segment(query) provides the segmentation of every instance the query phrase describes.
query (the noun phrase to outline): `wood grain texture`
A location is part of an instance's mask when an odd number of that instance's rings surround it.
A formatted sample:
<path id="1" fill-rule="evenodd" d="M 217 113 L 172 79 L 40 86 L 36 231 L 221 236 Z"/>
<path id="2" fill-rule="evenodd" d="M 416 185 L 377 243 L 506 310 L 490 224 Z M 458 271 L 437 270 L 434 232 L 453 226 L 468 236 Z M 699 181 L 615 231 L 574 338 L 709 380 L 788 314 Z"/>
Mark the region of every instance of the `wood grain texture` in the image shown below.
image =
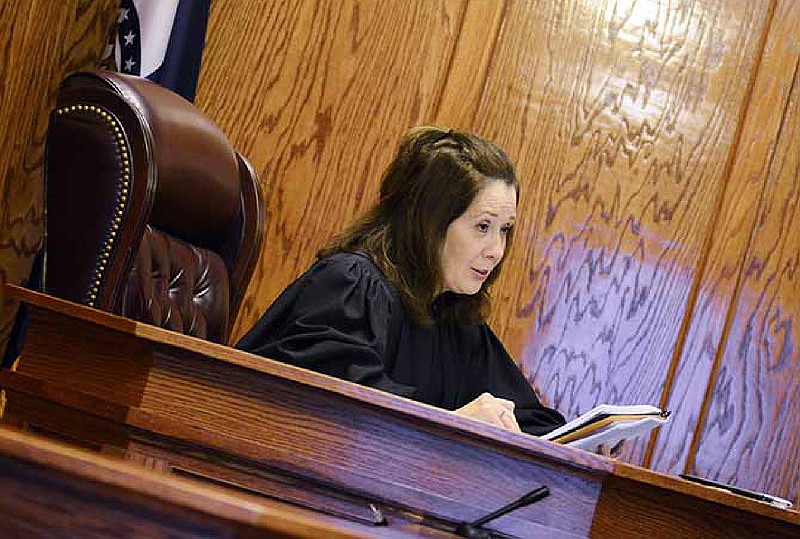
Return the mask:
<path id="1" fill-rule="evenodd" d="M 463 520 L 473 519 L 502 505 L 501 500 L 513 500 L 530 490 L 530 485 L 549 485 L 552 498 L 506 517 L 498 529 L 514 535 L 527 528 L 556 533 L 581 533 L 588 528 L 597 493 L 592 476 L 565 476 L 549 463 L 537 462 L 535 458 L 523 459 L 508 448 L 490 448 L 480 443 L 454 445 L 453 441 L 423 424 L 404 426 L 385 418 L 382 411 L 354 403 L 346 404 L 279 381 L 256 380 L 248 373 L 193 360 L 194 370 L 186 360 L 175 361 L 164 357 L 156 364 L 140 408 L 144 412 L 168 417 L 181 423 L 260 445 L 269 438 L 269 451 L 261 450 L 257 460 L 265 464 L 397 501 L 411 508 L 434 508 L 440 515 Z"/>
<path id="2" fill-rule="evenodd" d="M 263 255 L 257 267 L 234 330 L 234 338 L 252 325 L 280 291 L 310 265 L 317 250 L 338 230 L 373 202 L 382 172 L 393 153 L 401 134 L 413 125 L 431 121 L 445 79 L 461 21 L 464 0 L 443 0 L 424 2 L 304 0 L 300 2 L 249 0 L 231 0 L 213 2 L 197 100 L 198 106 L 219 123 L 236 148 L 250 159 L 262 180 L 266 197 L 267 224 Z"/>
<path id="3" fill-rule="evenodd" d="M 93 332 L 93 325 L 70 317 L 61 315 L 47 317 L 47 324 L 41 324 L 42 330 L 26 337 L 25 349 L 29 351 L 25 356 L 26 369 L 36 370 L 42 380 L 66 380 L 72 378 L 76 385 L 70 387 L 89 395 L 100 395 L 109 389 L 104 380 L 113 373 L 123 374 L 113 388 L 119 403 L 134 405 L 139 403 L 147 378 L 148 364 L 152 362 L 152 351 L 133 337 L 117 332 L 110 332 L 104 335 L 98 335 Z M 68 362 L 53 362 L 45 359 L 44 350 L 50 350 L 57 342 L 66 357 L 78 357 L 81 353 L 87 357 L 81 363 L 84 376 L 73 378 L 69 375 L 75 368 Z M 65 340 L 61 337 L 65 332 L 84 335 L 88 338 L 80 353 L 70 339 Z M 34 312 L 30 314 L 30 324 L 39 324 L 38 313 Z"/>
<path id="4" fill-rule="evenodd" d="M 399 514 L 399 518 L 390 518 L 391 527 L 372 529 L 370 537 L 406 537 L 396 531 L 408 531 L 412 537 L 438 537 L 436 530 L 452 530 L 460 514 L 474 518 L 489 511 L 465 506 L 459 499 L 465 490 L 460 481 L 450 485 L 449 500 L 437 496 L 432 498 L 426 484 L 399 497 L 397 485 L 386 488 L 386 479 L 376 482 L 343 469 L 334 462 L 320 465 L 325 474 L 287 469 L 287 461 L 273 458 L 272 447 L 278 447 L 279 456 L 285 456 L 285 440 L 261 433 L 262 424 L 257 425 L 253 432 L 262 434 L 258 441 L 246 440 L 247 436 L 223 434 L 213 428 L 199 427 L 197 421 L 189 424 L 131 408 L 124 423 L 100 417 L 108 406 L 96 409 L 82 405 L 80 396 L 48 387 L 41 388 L 24 387 L 18 374 L 4 375 L 3 387 L 20 387 L 22 391 L 9 391 L 9 405 L 14 416 L 24 418 L 27 425 L 42 434 L 66 440 L 77 438 L 84 447 L 98 446 L 100 437 L 106 445 L 108 431 L 122 432 L 128 443 L 121 446 L 133 450 L 135 462 L 149 466 L 157 461 L 168 464 L 178 475 L 205 475 L 215 483 L 226 482 L 233 488 L 242 488 L 330 515 L 357 522 L 364 522 L 366 504 L 374 501 L 389 514 Z M 546 535 L 558 539 L 576 536 L 562 528 L 575 529 L 584 523 L 580 536 L 585 536 L 591 514 L 586 514 L 582 503 L 574 504 L 569 496 L 558 501 L 555 515 L 551 504 L 547 520 L 558 523 L 554 527 L 533 523 L 526 519 L 506 518 L 500 528 L 514 530 L 517 537 Z M 336 440 L 329 440 L 328 449 L 318 454 L 317 459 L 324 461 L 332 455 L 341 455 Z M 362 454 L 372 454 L 372 449 L 363 447 L 349 454 L 355 462 Z M 362 503 L 357 511 L 341 502 L 343 496 Z M 482 502 L 487 506 L 509 501 L 483 497 Z M 407 452 L 395 443 L 391 460 Z M 289 443 L 301 445 L 308 440 L 301 437 Z M 39 392 L 47 396 L 44 400 L 29 396 Z M 293 479 L 297 488 L 286 488 L 286 484 Z M 465 461 L 461 470 L 474 464 Z M 478 493 L 478 487 L 465 488 Z M 562 478 L 550 476 L 561 484 Z M 565 526 L 560 520 L 570 521 Z M 290 456 L 289 461 L 299 462 Z M 439 524 L 431 529 L 432 522 Z"/>
<path id="5" fill-rule="evenodd" d="M 659 402 L 686 306 L 722 187 L 740 113 L 745 103 L 746 81 L 756 62 L 769 4 L 736 0 L 696 1 L 564 2 L 546 1 L 509 2 L 472 130 L 500 142 L 516 162 L 523 183 L 515 248 L 496 288 L 496 307 L 492 321 L 501 337 L 519 358 L 528 376 L 548 402 L 571 418 L 599 403 Z M 640 463 L 645 442 L 629 444 L 625 459 Z M 447 86 L 445 92 L 458 92 L 460 88 Z"/>
<path id="6" fill-rule="evenodd" d="M 148 337 L 139 335 L 138 324 L 120 331 L 117 317 L 17 288 L 12 293 L 37 304 L 30 331 L 35 334 L 49 326 L 48 313 L 58 319 L 73 311 L 77 319 L 95 321 L 93 332 L 66 332 L 47 349 L 32 349 L 31 353 L 54 364 L 80 364 L 99 360 L 98 352 L 87 346 L 85 355 L 75 352 L 95 335 L 106 343 L 120 336 L 135 337 L 155 354 L 140 406 L 129 406 L 113 388 L 128 375 L 125 368 L 115 374 L 77 368 L 54 380 L 41 361 L 29 361 L 27 344 L 18 372 L 0 371 L 0 385 L 9 391 L 9 406 L 17 420 L 81 440 L 88 446 L 102 446 L 127 437 L 138 462 L 157 461 L 222 481 L 240 482 L 244 476 L 292 478 L 301 487 L 303 480 L 347 495 L 351 500 L 374 499 L 420 523 L 415 532 L 425 532 L 426 516 L 449 522 L 473 519 L 541 483 L 549 485 L 552 496 L 498 520 L 490 527 L 520 537 L 601 537 L 612 528 L 621 531 L 613 537 L 652 536 L 652 532 L 677 537 L 686 530 L 714 531 L 714 536 L 737 536 L 744 521 L 754 535 L 796 536 L 800 520 L 799 513 L 779 510 L 768 505 L 564 447 L 555 459 L 546 449 L 554 444 L 486 426 L 477 429 L 462 426 L 462 418 L 396 397 L 263 359 L 248 367 L 254 356 L 152 327 Z M 106 379 L 106 388 L 92 380 L 75 381 L 82 378 Z M 594 505 L 599 493 L 611 502 Z M 73 390 L 79 386 L 97 394 L 92 396 Z M 113 413 L 113 408 L 125 408 L 125 414 Z M 670 500 L 666 510 L 660 507 L 662 500 Z M 376 530 L 375 536 L 390 536 Z"/>
<path id="7" fill-rule="evenodd" d="M 494 55 L 495 47 L 505 16 L 508 2 L 504 0 L 492 1 L 468 1 L 457 37 L 457 42 L 449 70 L 436 112 L 436 124 L 456 128 L 461 128 L 469 130 L 472 126 L 484 94 L 484 86 Z"/>
<path id="8" fill-rule="evenodd" d="M 766 491 L 798 501 L 800 477 L 800 352 L 797 348 L 800 312 L 800 283 L 797 272 L 800 261 L 800 120 L 800 46 L 795 32 L 781 70 L 791 72 L 791 88 L 786 101 L 774 149 L 767 164 L 765 187 L 743 266 L 732 317 L 709 399 L 708 412 L 698 427 L 696 455 L 690 455 L 689 468 L 702 475 L 749 488 Z"/>
<path id="9" fill-rule="evenodd" d="M 596 538 L 632 538 L 657 537 L 661 539 L 749 539 L 755 537 L 792 538 L 797 536 L 797 525 L 789 522 L 770 518 L 757 514 L 731 511 L 698 496 L 687 496 L 676 490 L 658 487 L 644 491 L 635 483 L 615 475 L 609 477 L 605 483 L 590 535 Z"/>
<path id="10" fill-rule="evenodd" d="M 675 412 L 670 422 L 657 433 L 650 463 L 651 468 L 670 473 L 682 473 L 689 457 L 695 430 L 703 407 L 704 396 L 712 389 L 715 382 L 710 378 L 715 361 L 722 353 L 726 331 L 736 311 L 736 298 L 743 275 L 742 271 L 748 247 L 754 238 L 757 217 L 769 176 L 778 138 L 782 131 L 786 106 L 791 91 L 800 50 L 798 46 L 800 15 L 795 2 L 782 0 L 775 5 L 746 112 L 730 177 L 726 185 L 720 213 L 713 227 L 706 262 L 687 321 L 686 337 L 676 348 L 677 355 L 674 375 L 662 402 L 665 407 Z"/>
<path id="11" fill-rule="evenodd" d="M 124 376 L 125 380 L 152 361 L 154 351 L 174 350 L 200 357 L 212 358 L 218 362 L 323 391 L 336 393 L 348 400 L 379 407 L 426 422 L 445 423 L 452 429 L 470 435 L 504 444 L 510 436 L 519 444 L 540 456 L 588 469 L 609 471 L 612 467 L 609 460 L 588 452 L 577 452 L 572 449 L 525 435 L 519 435 L 424 404 L 308 370 L 240 351 L 233 348 L 123 318 L 113 314 L 76 304 L 17 286 L 6 285 L 6 293 L 13 299 L 33 306 L 36 313 L 47 313 L 48 321 L 40 325 L 42 319 L 36 314 L 31 317 L 33 324 L 32 334 L 51 334 L 51 326 L 64 326 L 58 321 L 66 317 L 75 320 L 59 336 L 43 339 L 33 336 L 25 344 L 26 362 L 18 367 L 18 374 L 34 371 L 37 379 L 79 389 L 83 395 L 103 396 L 108 394 L 109 388 L 96 381 L 104 378 L 106 372 L 96 367 L 85 369 L 80 376 L 66 380 L 66 373 L 75 371 L 64 367 L 74 358 L 87 354 L 87 366 L 117 357 L 112 351 L 100 351 L 90 343 L 95 340 L 117 349 L 135 350 L 142 347 L 131 345 L 130 334 L 153 347 L 142 354 L 128 353 L 128 359 L 137 365 L 124 366 L 117 362 L 117 369 L 128 369 Z M 128 403 L 141 401 L 113 388 L 114 401 Z M 74 332 L 71 328 L 83 326 L 85 321 L 95 327 L 87 332 Z M 88 401 L 76 406 L 90 410 L 98 405 Z M 57 349 L 59 360 L 51 359 Z"/>
<path id="12" fill-rule="evenodd" d="M 119 4 L 118 0 L 73 0 L 54 2 L 47 0 L 4 1 L 0 6 L 0 98 L 0 124 L 4 126 L 0 138 L 0 247 L 0 282 L 21 283 L 27 280 L 34 256 L 40 244 L 43 231 L 42 167 L 45 136 L 49 112 L 54 104 L 57 86 L 66 74 L 74 70 L 97 67 L 113 26 Z M 0 295 L 0 350 L 4 349 L 17 307 Z"/>
<path id="13" fill-rule="evenodd" d="M 369 536 L 338 525 L 330 518 L 282 504 L 201 485 L 195 482 L 146 471 L 126 463 L 66 447 L 26 434 L 0 429 L 0 504 L 3 510 L 3 534 L 8 537 L 329 537 L 353 538 Z"/>
<path id="14" fill-rule="evenodd" d="M 81 435 L 80 421 L 67 419 L 62 408 L 68 407 L 145 432 L 213 450 L 263 467 L 306 477 L 450 520 L 472 520 L 530 491 L 533 485 L 548 484 L 553 496 L 500 521 L 493 527 L 518 536 L 548 531 L 560 536 L 587 534 L 597 494 L 598 477 L 611 466 L 607 460 L 469 420 L 418 403 L 188 337 L 153 328 L 152 340 L 138 336 L 139 343 L 147 343 L 156 359 L 133 354 L 128 365 L 108 361 L 113 372 L 97 368 L 108 354 L 93 348 L 86 341 L 105 342 L 107 347 L 130 348 L 131 334 L 116 330 L 118 317 L 106 316 L 112 328 L 104 328 L 102 313 L 17 288 L 16 293 L 62 310 L 85 312 L 98 322 L 92 331 L 72 332 L 56 321 L 65 315 L 32 307 L 31 336 L 60 325 L 60 336 L 32 341 L 51 344 L 50 349 L 26 344 L 18 372 L 0 372 L 0 380 L 8 392 L 9 410 L 17 421 L 36 407 L 30 403 L 18 405 L 19 394 L 36 395 L 55 404 L 50 415 L 58 414 L 61 421 L 44 425 L 46 430 L 73 437 Z M 136 367 L 150 370 L 138 406 L 130 406 L 131 396 L 117 391 Z M 195 350 L 173 345 L 171 341 L 191 343 Z M 87 368 L 67 371 L 78 361 Z M 235 361 L 216 357 L 220 351 Z M 39 425 L 42 415 L 30 420 Z"/>

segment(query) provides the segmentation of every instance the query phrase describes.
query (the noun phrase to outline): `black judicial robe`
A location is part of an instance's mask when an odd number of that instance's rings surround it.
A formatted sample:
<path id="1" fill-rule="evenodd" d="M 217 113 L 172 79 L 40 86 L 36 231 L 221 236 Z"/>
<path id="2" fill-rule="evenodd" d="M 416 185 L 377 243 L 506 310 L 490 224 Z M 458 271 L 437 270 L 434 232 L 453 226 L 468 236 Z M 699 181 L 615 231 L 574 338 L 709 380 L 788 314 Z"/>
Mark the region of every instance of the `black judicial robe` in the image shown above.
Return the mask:
<path id="1" fill-rule="evenodd" d="M 452 323 L 437 322 L 429 326 L 420 326 L 407 313 L 397 293 L 377 266 L 366 256 L 353 253 L 339 253 L 318 261 L 303 275 L 285 290 L 236 347 L 243 350 L 450 410 L 463 406 L 486 392 L 515 402 L 515 415 L 523 431 L 539 436 L 565 423 L 563 416 L 555 410 L 544 407 L 499 340 L 485 323 L 467 327 Z"/>

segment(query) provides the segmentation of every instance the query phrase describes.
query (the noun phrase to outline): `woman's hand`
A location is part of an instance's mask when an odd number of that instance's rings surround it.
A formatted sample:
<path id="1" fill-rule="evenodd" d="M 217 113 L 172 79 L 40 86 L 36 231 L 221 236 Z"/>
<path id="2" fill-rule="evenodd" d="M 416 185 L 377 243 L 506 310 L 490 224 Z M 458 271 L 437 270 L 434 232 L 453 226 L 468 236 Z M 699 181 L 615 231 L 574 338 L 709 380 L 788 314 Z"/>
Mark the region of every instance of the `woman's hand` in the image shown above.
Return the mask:
<path id="1" fill-rule="evenodd" d="M 625 439 L 621 439 L 618 443 L 611 447 L 605 444 L 601 444 L 598 446 L 597 453 L 603 456 L 611 458 L 618 458 L 621 453 L 622 449 L 624 445 Z"/>
<path id="2" fill-rule="evenodd" d="M 514 432 L 522 432 L 514 415 L 514 402 L 508 400 L 495 397 L 489 393 L 485 392 L 474 400 L 460 408 L 456 409 L 454 412 L 459 415 L 501 427 Z"/>

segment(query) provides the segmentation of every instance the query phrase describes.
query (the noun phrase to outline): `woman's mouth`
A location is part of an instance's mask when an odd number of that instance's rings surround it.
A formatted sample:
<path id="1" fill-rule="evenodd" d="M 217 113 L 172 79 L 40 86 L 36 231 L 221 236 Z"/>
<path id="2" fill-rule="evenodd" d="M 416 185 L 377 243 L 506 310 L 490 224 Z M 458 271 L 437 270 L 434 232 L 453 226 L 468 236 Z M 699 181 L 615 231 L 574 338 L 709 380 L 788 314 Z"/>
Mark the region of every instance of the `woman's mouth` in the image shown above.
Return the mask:
<path id="1" fill-rule="evenodd" d="M 483 270 L 474 268 L 470 268 L 476 278 L 482 281 L 489 277 L 490 270 Z"/>

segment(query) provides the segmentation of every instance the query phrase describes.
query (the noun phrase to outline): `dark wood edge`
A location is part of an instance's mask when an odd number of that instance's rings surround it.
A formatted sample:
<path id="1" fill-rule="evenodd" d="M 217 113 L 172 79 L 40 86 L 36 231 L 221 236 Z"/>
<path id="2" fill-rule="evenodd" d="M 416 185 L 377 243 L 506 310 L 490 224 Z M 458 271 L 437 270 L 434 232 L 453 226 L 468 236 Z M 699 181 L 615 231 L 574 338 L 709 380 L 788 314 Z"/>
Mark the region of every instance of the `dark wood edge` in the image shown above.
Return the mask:
<path id="1" fill-rule="evenodd" d="M 49 382 L 43 381 L 25 374 L 9 370 L 0 370 L 0 388 L 10 391 L 19 391 L 35 398 L 66 405 L 79 410 L 88 412 L 96 416 L 118 422 L 125 422 L 131 407 L 122 404 L 116 403 L 70 389 L 61 387 Z"/>
<path id="2" fill-rule="evenodd" d="M 74 475 L 130 492 L 138 493 L 167 503 L 214 516 L 248 526 L 287 532 L 303 531 L 311 536 L 314 530 L 326 536 L 336 532 L 339 537 L 364 537 L 351 531 L 339 529 L 330 521 L 321 524 L 319 516 L 313 516 L 293 507 L 229 491 L 225 489 L 201 484 L 196 481 L 145 469 L 140 466 L 60 444 L 35 435 L 20 432 L 0 426 L 0 455 L 35 464 L 42 467 Z"/>
<path id="3" fill-rule="evenodd" d="M 591 453 L 570 448 L 525 434 L 510 432 L 497 427 L 459 416 L 445 410 L 325 375 L 317 373 L 221 345 L 138 322 L 13 285 L 5 285 L 6 293 L 12 298 L 33 307 L 72 317 L 136 336 L 166 350 L 172 347 L 177 347 L 213 360 L 251 370 L 336 394 L 349 400 L 354 400 L 368 406 L 415 419 L 436 427 L 496 446 L 500 443 L 504 450 L 511 450 L 576 467 L 584 471 L 602 474 L 610 472 L 614 465 L 612 461 Z"/>
<path id="4" fill-rule="evenodd" d="M 662 473 L 620 462 L 615 462 L 613 477 L 634 484 L 645 484 L 662 488 L 673 492 L 703 499 L 712 502 L 794 524 L 800 524 L 800 513 L 796 510 L 784 510 L 759 501 L 685 480 L 679 477 L 667 475 Z"/>

